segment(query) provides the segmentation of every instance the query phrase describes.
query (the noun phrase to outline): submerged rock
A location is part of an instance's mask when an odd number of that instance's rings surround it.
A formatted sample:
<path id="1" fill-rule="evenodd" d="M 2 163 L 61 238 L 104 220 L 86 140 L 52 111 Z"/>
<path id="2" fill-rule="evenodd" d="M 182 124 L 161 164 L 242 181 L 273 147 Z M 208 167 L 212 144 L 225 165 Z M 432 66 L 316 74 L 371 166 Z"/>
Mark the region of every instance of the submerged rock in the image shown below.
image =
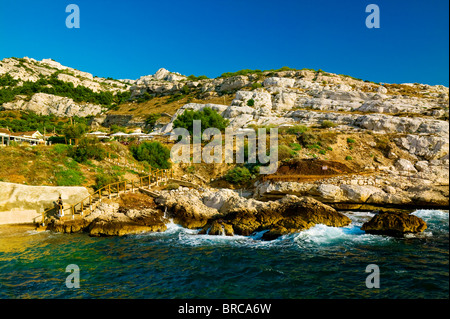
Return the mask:
<path id="1" fill-rule="evenodd" d="M 410 214 L 406 212 L 383 212 L 376 215 L 369 221 L 363 224 L 361 229 L 370 234 L 385 235 L 397 237 L 403 237 L 404 234 L 409 233 L 419 233 L 424 231 L 427 227 L 426 223 L 420 218 L 416 216 Z"/>

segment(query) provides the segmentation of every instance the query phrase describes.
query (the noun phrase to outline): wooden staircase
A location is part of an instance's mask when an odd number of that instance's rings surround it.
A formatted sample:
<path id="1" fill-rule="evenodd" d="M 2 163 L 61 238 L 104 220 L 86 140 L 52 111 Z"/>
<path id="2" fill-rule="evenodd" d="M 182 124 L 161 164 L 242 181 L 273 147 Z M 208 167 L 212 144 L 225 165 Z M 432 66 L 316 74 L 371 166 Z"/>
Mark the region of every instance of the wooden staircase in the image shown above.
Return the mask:
<path id="1" fill-rule="evenodd" d="M 40 220 L 41 225 L 45 226 L 50 216 L 51 211 L 56 212 L 56 217 L 61 220 L 66 221 L 78 219 L 82 219 L 84 215 L 91 212 L 106 198 L 110 199 L 114 197 L 118 197 L 122 194 L 138 191 L 138 190 L 147 194 L 153 197 L 158 197 L 159 193 L 150 189 L 156 186 L 158 186 L 162 183 L 167 183 L 173 176 L 173 170 L 165 169 L 152 169 L 150 175 L 142 177 L 140 177 L 139 181 L 129 181 L 127 180 L 106 185 L 81 201 L 73 205 L 64 205 L 62 208 L 54 207 L 44 211 L 41 215 Z"/>

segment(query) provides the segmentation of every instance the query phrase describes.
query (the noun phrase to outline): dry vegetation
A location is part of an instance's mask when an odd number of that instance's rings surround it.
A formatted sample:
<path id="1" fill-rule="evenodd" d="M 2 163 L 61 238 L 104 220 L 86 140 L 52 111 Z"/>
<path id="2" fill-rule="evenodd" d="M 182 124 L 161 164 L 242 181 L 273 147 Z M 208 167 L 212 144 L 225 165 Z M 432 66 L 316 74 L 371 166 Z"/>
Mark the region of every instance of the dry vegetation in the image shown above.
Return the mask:
<path id="1" fill-rule="evenodd" d="M 225 94 L 227 95 L 209 97 L 201 100 L 191 96 L 186 96 L 179 100 L 170 102 L 170 96 L 156 97 L 150 100 L 140 103 L 134 102 L 121 104 L 117 110 L 111 110 L 107 113 L 113 115 L 132 115 L 138 117 L 143 117 L 157 113 L 166 113 L 173 115 L 176 111 L 187 103 L 218 104 L 230 105 L 232 100 L 234 99 L 234 95 L 230 94 Z"/>

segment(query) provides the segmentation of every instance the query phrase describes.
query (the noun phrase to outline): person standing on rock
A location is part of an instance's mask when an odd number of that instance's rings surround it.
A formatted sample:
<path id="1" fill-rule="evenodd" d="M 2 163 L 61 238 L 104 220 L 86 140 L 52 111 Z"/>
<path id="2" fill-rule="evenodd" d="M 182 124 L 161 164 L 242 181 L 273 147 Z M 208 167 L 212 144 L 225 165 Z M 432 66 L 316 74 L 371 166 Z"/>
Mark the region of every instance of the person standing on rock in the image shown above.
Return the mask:
<path id="1" fill-rule="evenodd" d="M 58 199 L 56 203 L 58 211 L 58 216 L 60 217 L 64 216 L 63 207 L 63 203 L 61 194 L 60 194 Z"/>

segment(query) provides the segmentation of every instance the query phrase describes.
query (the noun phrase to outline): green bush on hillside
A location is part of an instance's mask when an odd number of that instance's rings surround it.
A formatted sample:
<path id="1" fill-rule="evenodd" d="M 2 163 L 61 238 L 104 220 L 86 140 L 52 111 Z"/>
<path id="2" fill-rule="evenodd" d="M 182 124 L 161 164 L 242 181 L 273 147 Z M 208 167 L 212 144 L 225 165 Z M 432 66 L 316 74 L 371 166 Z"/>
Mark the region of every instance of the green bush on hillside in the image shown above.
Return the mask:
<path id="1" fill-rule="evenodd" d="M 324 120 L 323 122 L 322 120 L 321 127 L 324 128 L 332 128 L 337 126 L 337 124 L 333 122 L 328 120 Z"/>
<path id="2" fill-rule="evenodd" d="M 66 126 L 63 132 L 65 137 L 67 140 L 68 141 L 71 139 L 78 139 L 82 137 L 86 131 L 87 127 L 82 123 L 79 124 Z"/>
<path id="3" fill-rule="evenodd" d="M 106 152 L 98 141 L 97 139 L 86 138 L 82 138 L 77 145 L 70 150 L 69 155 L 71 157 L 76 161 L 80 163 L 83 163 L 90 159 L 94 159 L 99 161 L 103 160 L 106 156 Z"/>
<path id="4" fill-rule="evenodd" d="M 89 88 L 79 85 L 76 87 L 70 82 L 66 82 L 57 79 L 57 71 L 52 76 L 45 78 L 42 77 L 35 82 L 25 80 L 21 86 L 9 87 L 0 89 L 0 105 L 14 100 L 15 96 L 20 95 L 32 96 L 36 93 L 45 93 L 70 98 L 77 102 L 85 102 L 102 105 L 110 107 L 115 103 L 118 104 L 128 100 L 130 96 L 130 92 L 122 92 L 115 95 L 108 91 L 95 92 Z M 5 76 L 0 77 L 0 86 L 18 84 L 11 77 Z"/>
<path id="5" fill-rule="evenodd" d="M 134 158 L 139 161 L 144 161 L 148 163 L 151 167 L 155 168 L 164 169 L 168 169 L 171 167 L 170 158 L 170 150 L 165 146 L 159 142 L 145 142 L 138 145 L 134 144 L 130 146 L 130 150 L 132 153 Z"/>
<path id="6" fill-rule="evenodd" d="M 148 115 L 145 121 L 146 125 L 150 126 L 152 128 L 154 127 L 157 121 L 157 120 L 161 118 L 161 113 L 154 113 L 149 115 Z"/>
<path id="7" fill-rule="evenodd" d="M 243 185 L 248 183 L 252 180 L 252 176 L 248 168 L 246 167 L 236 166 L 236 167 L 230 170 L 225 174 L 224 179 L 230 183 L 238 185 Z"/>
<path id="8" fill-rule="evenodd" d="M 19 111 L 21 112 L 5 111 L 0 111 L 0 128 L 7 128 L 13 132 L 24 132 L 38 130 L 42 133 L 54 132 L 57 134 L 63 134 L 66 127 L 70 125 L 68 119 L 64 118 L 59 118 L 54 115 L 38 115 L 33 112 Z M 87 125 L 91 117 L 82 118 L 75 116 L 72 119 L 73 126 L 74 125 L 82 124 Z"/>
<path id="9" fill-rule="evenodd" d="M 199 76 L 191 75 L 186 78 L 190 81 L 197 81 L 206 79 L 210 79 L 207 76 L 203 75 Z"/>
<path id="10" fill-rule="evenodd" d="M 186 110 L 183 114 L 179 115 L 175 121 L 173 122 L 174 128 L 183 128 L 187 129 L 192 137 L 193 131 L 193 120 L 200 120 L 202 133 L 205 129 L 210 128 L 216 128 L 222 131 L 229 125 L 229 121 L 225 119 L 216 111 L 206 106 L 203 110 L 199 111 Z"/>

